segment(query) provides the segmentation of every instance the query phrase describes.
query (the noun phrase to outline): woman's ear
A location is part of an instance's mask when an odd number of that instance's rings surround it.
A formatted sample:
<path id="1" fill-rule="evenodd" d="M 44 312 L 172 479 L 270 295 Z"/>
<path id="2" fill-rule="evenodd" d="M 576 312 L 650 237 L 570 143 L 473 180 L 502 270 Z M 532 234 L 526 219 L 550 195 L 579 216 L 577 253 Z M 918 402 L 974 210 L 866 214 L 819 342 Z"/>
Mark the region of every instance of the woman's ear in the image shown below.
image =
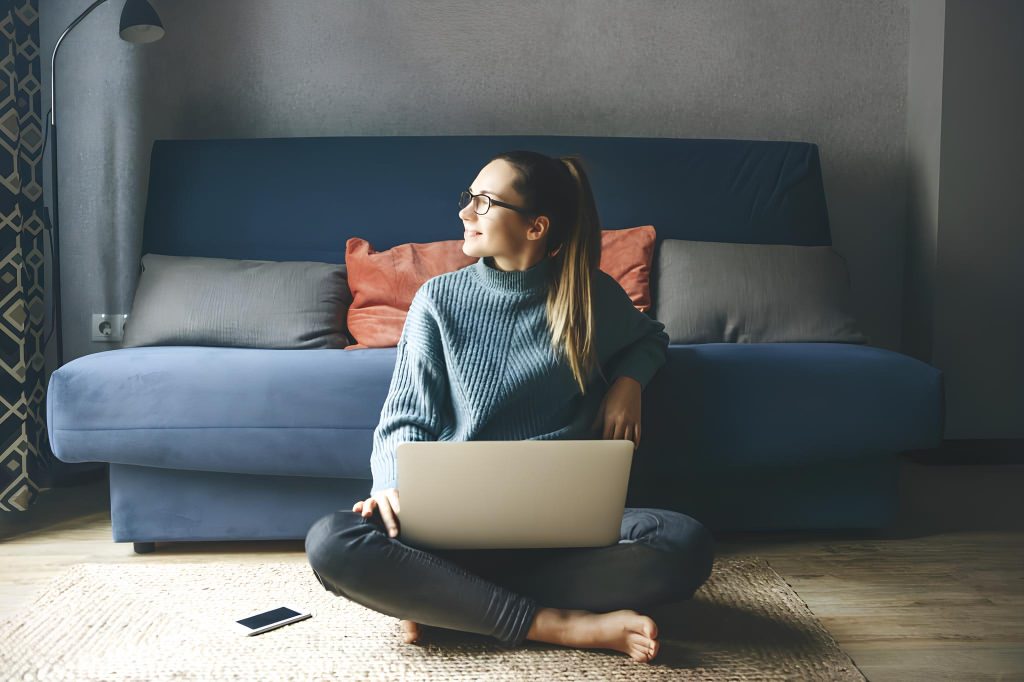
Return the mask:
<path id="1" fill-rule="evenodd" d="M 549 219 L 545 216 L 538 216 L 530 226 L 528 230 L 528 238 L 533 239 L 543 239 L 547 237 L 549 231 L 550 223 Z"/>

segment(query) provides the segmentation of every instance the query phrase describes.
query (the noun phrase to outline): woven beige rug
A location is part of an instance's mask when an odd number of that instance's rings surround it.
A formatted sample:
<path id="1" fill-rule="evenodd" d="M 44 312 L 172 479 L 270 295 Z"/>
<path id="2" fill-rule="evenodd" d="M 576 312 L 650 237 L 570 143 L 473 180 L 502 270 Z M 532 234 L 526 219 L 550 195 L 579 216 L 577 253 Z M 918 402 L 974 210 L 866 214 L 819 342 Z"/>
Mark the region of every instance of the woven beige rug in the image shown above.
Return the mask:
<path id="1" fill-rule="evenodd" d="M 131 563 L 77 563 L 35 593 L 32 604 L 0 619 L 0 675 L 12 680 L 480 680 L 662 680 L 864 680 L 863 676 L 788 584 L 762 558 L 717 558 L 713 573 L 694 598 L 644 611 L 658 623 L 661 648 L 653 662 L 641 663 L 613 650 L 577 649 L 531 641 L 518 648 L 503 647 L 489 637 L 421 625 L 420 644 L 404 644 L 399 621 L 323 590 L 302 555 L 295 560 L 270 562 L 158 563 L 159 556 Z M 229 628 L 231 620 L 289 603 L 307 607 L 313 617 L 257 636 L 236 635 Z"/>

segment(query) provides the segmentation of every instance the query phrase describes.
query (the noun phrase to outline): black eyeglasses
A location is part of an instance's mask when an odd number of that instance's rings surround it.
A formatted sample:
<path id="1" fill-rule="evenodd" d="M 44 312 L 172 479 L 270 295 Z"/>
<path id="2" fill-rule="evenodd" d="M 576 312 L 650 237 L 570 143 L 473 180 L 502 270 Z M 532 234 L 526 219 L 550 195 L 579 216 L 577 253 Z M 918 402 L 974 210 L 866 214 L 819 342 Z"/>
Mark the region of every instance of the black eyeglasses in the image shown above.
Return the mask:
<path id="1" fill-rule="evenodd" d="M 473 210 L 479 215 L 486 214 L 492 204 L 513 210 L 527 216 L 533 215 L 533 213 L 523 208 L 515 206 L 511 204 L 497 200 L 483 194 L 473 194 L 467 190 L 460 193 L 459 202 L 459 206 L 460 210 L 466 207 L 471 201 L 474 203 Z"/>

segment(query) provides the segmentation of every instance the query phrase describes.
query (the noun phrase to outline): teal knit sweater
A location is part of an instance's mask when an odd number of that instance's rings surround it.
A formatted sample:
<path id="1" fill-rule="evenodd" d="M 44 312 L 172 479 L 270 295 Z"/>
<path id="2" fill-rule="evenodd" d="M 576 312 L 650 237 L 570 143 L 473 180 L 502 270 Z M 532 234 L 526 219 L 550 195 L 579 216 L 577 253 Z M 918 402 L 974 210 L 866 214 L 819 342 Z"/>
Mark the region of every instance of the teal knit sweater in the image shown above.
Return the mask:
<path id="1" fill-rule="evenodd" d="M 400 442 L 435 440 L 599 439 L 602 433 L 590 428 L 607 388 L 620 376 L 632 377 L 645 387 L 665 361 L 669 338 L 662 323 L 637 310 L 616 279 L 599 270 L 594 281 L 596 351 L 608 385 L 595 370 L 587 380 L 587 396 L 582 395 L 566 360 L 552 352 L 545 307 L 546 291 L 553 276 L 552 259 L 546 258 L 524 272 L 496 270 L 491 257 L 481 257 L 475 264 L 428 279 L 415 293 L 398 343 L 396 361 L 389 388 L 373 438 L 370 461 L 373 480 L 371 495 L 385 488 L 398 487 L 395 449 Z"/>

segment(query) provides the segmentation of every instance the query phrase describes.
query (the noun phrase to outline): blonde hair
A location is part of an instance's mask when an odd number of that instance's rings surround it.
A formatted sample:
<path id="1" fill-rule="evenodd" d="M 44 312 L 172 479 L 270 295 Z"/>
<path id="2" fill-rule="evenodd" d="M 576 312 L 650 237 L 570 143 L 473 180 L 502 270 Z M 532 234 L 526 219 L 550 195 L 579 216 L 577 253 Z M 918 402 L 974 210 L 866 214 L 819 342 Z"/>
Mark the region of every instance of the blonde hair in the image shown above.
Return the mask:
<path id="1" fill-rule="evenodd" d="M 586 394 L 587 380 L 595 370 L 607 384 L 607 379 L 601 369 L 595 345 L 596 328 L 594 298 L 594 282 L 601 258 L 601 226 L 590 184 L 582 159 L 578 154 L 554 158 L 536 152 L 520 150 L 495 155 L 514 166 L 518 172 L 513 186 L 523 198 L 526 207 L 535 214 L 549 217 L 549 226 L 546 257 L 553 258 L 553 279 L 546 301 L 547 320 L 554 352 L 565 359 L 582 394 Z"/>

